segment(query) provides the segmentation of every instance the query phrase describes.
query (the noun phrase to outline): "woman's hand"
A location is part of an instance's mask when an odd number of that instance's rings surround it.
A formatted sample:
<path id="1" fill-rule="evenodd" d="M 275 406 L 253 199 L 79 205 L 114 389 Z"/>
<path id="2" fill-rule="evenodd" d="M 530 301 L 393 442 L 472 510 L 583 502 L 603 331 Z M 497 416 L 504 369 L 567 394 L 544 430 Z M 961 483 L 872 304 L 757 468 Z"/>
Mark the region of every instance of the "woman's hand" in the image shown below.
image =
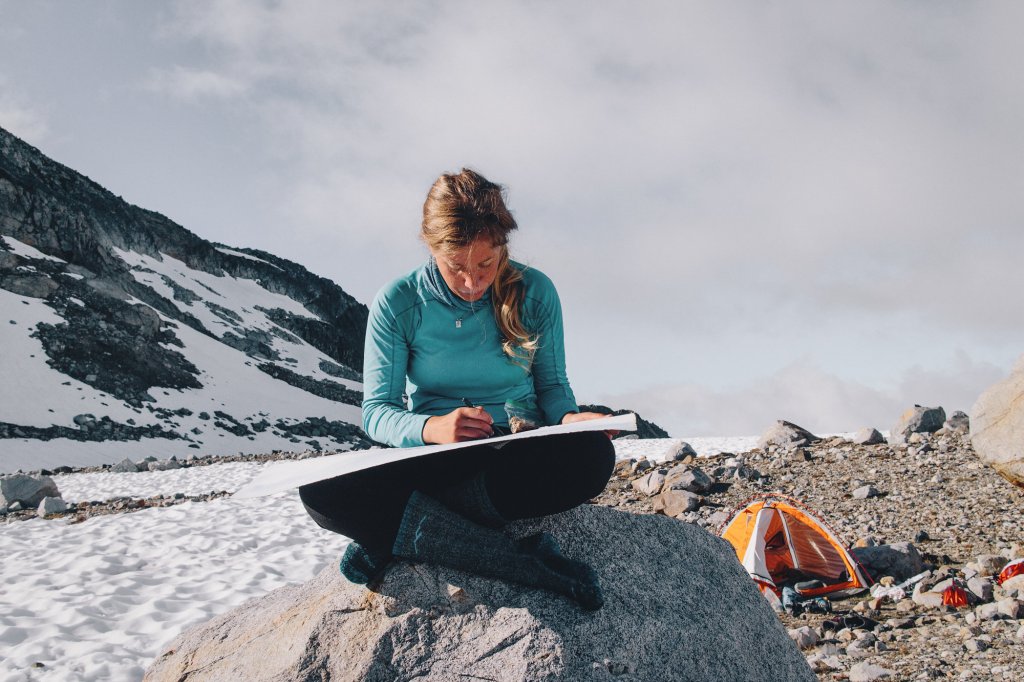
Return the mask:
<path id="1" fill-rule="evenodd" d="M 574 413 L 570 412 L 563 416 L 561 423 L 564 424 L 604 418 L 611 416 L 611 415 L 593 412 L 586 412 Z M 619 430 L 606 430 L 605 434 L 610 438 L 618 434 Z"/>
<path id="2" fill-rule="evenodd" d="M 489 437 L 493 432 L 493 419 L 483 407 L 460 407 L 445 415 L 430 417 L 424 425 L 422 435 L 425 442 L 429 444 L 439 444 L 460 442 Z"/>

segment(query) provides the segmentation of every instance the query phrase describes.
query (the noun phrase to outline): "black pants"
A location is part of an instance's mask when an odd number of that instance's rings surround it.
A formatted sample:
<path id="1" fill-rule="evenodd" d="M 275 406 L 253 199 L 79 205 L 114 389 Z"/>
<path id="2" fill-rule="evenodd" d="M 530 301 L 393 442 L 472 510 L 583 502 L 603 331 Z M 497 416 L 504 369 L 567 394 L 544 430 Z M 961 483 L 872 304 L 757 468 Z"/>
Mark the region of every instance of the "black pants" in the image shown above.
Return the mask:
<path id="1" fill-rule="evenodd" d="M 614 448 L 604 432 L 582 432 L 506 442 L 499 450 L 486 444 L 394 462 L 300 487 L 300 497 L 308 513 L 323 528 L 349 537 L 370 550 L 390 552 L 408 500 L 414 490 L 430 495 L 483 472 L 488 495 L 501 516 L 508 520 L 539 517 L 567 511 L 598 495 L 608 482 L 614 466 Z"/>

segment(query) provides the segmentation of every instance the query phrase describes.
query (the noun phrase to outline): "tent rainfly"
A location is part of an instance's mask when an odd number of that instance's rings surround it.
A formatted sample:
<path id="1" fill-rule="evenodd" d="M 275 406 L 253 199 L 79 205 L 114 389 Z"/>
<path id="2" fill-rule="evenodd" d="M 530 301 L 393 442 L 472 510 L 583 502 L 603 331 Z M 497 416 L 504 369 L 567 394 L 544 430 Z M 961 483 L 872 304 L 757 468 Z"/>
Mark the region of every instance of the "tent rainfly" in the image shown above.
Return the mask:
<path id="1" fill-rule="evenodd" d="M 810 597 L 819 595 L 850 596 L 867 588 L 872 583 L 866 572 L 838 539 L 836 533 L 817 515 L 809 511 L 796 499 L 775 492 L 750 499 L 735 512 L 720 533 L 734 548 L 741 563 L 764 593 L 772 592 L 779 597 L 784 586 L 811 581 L 821 582 L 797 590 L 801 595 Z"/>

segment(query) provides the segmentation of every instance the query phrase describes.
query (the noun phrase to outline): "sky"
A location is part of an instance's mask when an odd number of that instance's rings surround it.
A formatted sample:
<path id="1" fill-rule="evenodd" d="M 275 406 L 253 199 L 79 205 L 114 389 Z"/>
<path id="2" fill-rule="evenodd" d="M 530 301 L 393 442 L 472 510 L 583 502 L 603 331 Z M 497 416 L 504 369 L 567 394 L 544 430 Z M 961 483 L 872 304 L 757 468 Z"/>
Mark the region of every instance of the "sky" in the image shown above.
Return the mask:
<path id="1" fill-rule="evenodd" d="M 1022 3 L 1012 2 L 430 2 L 177 0 L 161 3 L 0 0 L 0 125 L 136 205 L 158 211 L 206 239 L 273 252 L 333 280 L 365 304 L 383 284 L 421 264 L 427 251 L 417 238 L 423 198 L 438 174 L 470 166 L 504 186 L 520 228 L 512 240 L 513 257 L 547 273 L 558 286 L 564 310 L 569 375 L 578 400 L 637 410 L 677 437 L 756 434 L 783 418 L 820 433 L 889 427 L 914 403 L 967 411 L 984 388 L 1005 376 L 1024 349 L 1024 125 Z"/>

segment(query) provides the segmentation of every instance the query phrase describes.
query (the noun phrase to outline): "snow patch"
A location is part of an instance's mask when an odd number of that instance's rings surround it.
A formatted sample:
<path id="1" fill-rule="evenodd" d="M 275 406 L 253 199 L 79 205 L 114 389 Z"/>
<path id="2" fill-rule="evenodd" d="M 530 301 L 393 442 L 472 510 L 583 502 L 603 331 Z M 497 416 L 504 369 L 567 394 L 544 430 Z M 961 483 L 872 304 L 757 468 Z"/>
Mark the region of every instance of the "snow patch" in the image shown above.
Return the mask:
<path id="1" fill-rule="evenodd" d="M 60 263 L 68 263 L 65 260 L 45 254 L 34 247 L 18 240 L 8 235 L 0 236 L 0 240 L 6 247 L 10 251 L 21 257 L 38 260 L 47 260 Z"/>

